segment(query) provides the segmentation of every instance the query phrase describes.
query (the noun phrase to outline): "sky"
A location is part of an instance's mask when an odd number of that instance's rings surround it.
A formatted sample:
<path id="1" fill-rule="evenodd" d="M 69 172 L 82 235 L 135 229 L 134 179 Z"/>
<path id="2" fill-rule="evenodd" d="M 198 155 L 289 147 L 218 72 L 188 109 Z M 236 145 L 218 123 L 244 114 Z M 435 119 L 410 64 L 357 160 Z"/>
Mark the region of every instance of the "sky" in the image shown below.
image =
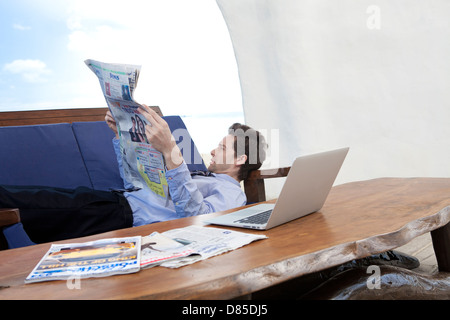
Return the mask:
<path id="1" fill-rule="evenodd" d="M 231 41 L 225 22 L 215 0 L 129 0 L 125 1 L 109 0 L 0 0 L 0 111 L 95 107 L 107 107 L 97 79 L 84 63 L 84 59 L 91 59 L 107 62 L 141 65 L 141 72 L 134 98 L 139 103 L 160 106 L 165 115 L 181 115 L 201 153 L 210 151 L 226 133 L 227 127 L 234 122 L 244 122 L 238 71 Z"/>

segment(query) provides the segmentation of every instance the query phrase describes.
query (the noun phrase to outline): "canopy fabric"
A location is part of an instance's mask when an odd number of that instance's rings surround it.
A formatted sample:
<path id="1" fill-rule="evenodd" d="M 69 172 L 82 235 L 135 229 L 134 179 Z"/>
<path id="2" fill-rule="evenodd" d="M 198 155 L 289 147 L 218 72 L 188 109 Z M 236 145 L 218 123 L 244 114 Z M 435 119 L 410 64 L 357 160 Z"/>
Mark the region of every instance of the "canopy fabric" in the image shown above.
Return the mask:
<path id="1" fill-rule="evenodd" d="M 266 166 L 288 166 L 299 155 L 348 146 L 350 150 L 336 183 L 382 177 L 450 176 L 450 144 L 450 59 L 450 3 L 445 0 L 379 0 L 375 6 L 372 1 L 335 0 L 217 0 L 230 34 L 238 66 L 246 124 L 267 131 L 269 147 L 275 148 Z"/>

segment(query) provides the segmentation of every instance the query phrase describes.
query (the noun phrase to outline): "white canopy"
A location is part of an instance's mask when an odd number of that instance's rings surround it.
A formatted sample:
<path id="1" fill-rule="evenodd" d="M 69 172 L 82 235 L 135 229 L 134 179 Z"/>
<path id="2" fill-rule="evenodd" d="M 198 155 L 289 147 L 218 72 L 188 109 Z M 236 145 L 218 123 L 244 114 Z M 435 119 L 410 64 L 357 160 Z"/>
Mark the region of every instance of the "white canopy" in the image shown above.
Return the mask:
<path id="1" fill-rule="evenodd" d="M 367 1 L 345 0 L 217 0 L 230 33 L 238 65 L 246 123 L 254 128 L 267 130 L 269 145 L 275 146 L 272 159 L 266 165 L 289 166 L 296 156 L 347 146 L 351 149 L 336 183 L 381 177 L 450 176 L 450 25 L 450 6 L 448 0 L 391 0 Z"/>

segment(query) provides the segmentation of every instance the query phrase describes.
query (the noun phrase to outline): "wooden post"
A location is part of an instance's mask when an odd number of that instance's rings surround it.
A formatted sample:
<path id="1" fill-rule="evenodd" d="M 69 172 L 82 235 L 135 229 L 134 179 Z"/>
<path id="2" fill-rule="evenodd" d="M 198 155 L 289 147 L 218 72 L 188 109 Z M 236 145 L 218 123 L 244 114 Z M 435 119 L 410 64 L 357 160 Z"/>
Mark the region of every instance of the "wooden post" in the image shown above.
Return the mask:
<path id="1" fill-rule="evenodd" d="M 450 222 L 448 224 L 438 229 L 431 231 L 431 234 L 433 246 L 437 260 L 438 266 L 438 270 L 441 272 L 450 272 Z"/>
<path id="2" fill-rule="evenodd" d="M 20 216 L 19 209 L 15 208 L 12 208 L 8 209 L 0 209 L 0 227 L 3 227 L 15 224 L 16 223 L 20 222 Z"/>
<path id="3" fill-rule="evenodd" d="M 290 171 L 290 167 L 284 167 L 282 168 L 268 169 L 251 171 L 248 178 L 244 180 L 244 187 L 247 198 L 247 204 L 259 202 L 266 201 L 265 186 L 264 179 L 286 177 Z"/>
<path id="4" fill-rule="evenodd" d="M 247 179 L 245 180 L 244 181 L 244 187 L 247 199 L 248 204 L 260 202 L 266 200 L 265 193 L 265 187 L 264 180 L 262 179 Z"/>

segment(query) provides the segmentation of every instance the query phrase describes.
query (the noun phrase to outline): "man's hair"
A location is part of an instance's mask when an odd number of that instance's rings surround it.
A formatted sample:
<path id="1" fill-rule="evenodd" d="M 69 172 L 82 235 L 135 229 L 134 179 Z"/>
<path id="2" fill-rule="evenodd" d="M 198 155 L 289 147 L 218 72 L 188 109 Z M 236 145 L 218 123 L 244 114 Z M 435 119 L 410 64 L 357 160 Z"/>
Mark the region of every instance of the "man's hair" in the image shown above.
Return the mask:
<path id="1" fill-rule="evenodd" d="M 247 178 L 250 171 L 259 169 L 266 158 L 266 153 L 267 145 L 264 136 L 258 131 L 246 125 L 235 123 L 229 128 L 229 134 L 234 136 L 234 146 L 235 156 L 238 157 L 245 154 L 247 157 L 245 164 L 241 165 L 238 175 L 238 180 L 243 180 Z"/>

